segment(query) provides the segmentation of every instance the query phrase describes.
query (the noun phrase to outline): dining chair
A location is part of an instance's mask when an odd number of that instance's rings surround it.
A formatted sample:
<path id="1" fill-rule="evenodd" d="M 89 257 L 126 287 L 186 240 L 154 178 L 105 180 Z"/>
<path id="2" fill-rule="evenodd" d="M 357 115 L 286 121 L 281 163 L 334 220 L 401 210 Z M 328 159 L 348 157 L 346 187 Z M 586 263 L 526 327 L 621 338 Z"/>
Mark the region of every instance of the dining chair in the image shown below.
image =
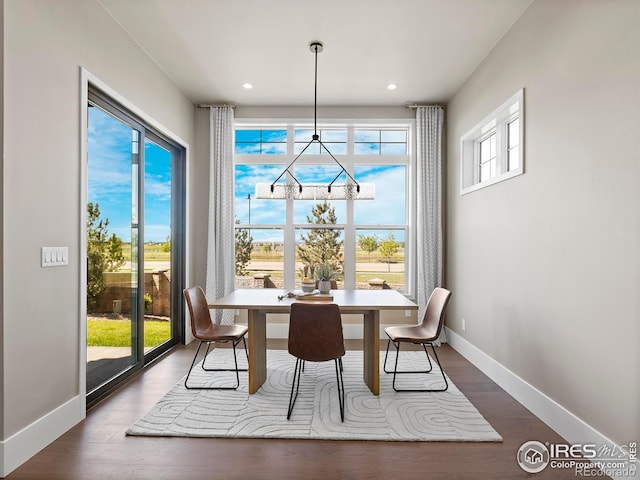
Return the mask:
<path id="1" fill-rule="evenodd" d="M 439 392 L 448 390 L 448 382 L 438 357 L 433 343 L 438 337 L 442 329 L 447 305 L 451 296 L 451 291 L 438 287 L 430 295 L 422 322 L 418 325 L 385 327 L 384 331 L 388 337 L 388 340 L 383 369 L 386 374 L 393 373 L 393 389 L 397 392 Z M 396 387 L 396 380 L 397 374 L 417 374 L 422 373 L 427 374 L 431 372 L 433 368 L 426 346 L 430 345 L 433 351 L 434 357 L 440 369 L 444 382 L 444 388 L 430 389 L 400 389 Z M 428 370 L 420 370 L 398 371 L 398 359 L 400 355 L 400 343 L 409 343 L 421 345 L 425 352 L 429 366 Z M 396 350 L 396 357 L 393 371 L 387 371 L 387 359 L 389 351 L 389 347 L 392 342 Z"/>
<path id="2" fill-rule="evenodd" d="M 345 353 L 342 323 L 339 306 L 333 303 L 304 301 L 291 304 L 290 314 L 288 344 L 288 351 L 296 360 L 287 416 L 290 419 L 298 394 L 304 362 L 321 362 L 333 360 L 335 365 L 341 421 L 344 421 L 345 405 L 345 398 L 344 385 L 341 364 L 342 357 Z"/>
<path id="3" fill-rule="evenodd" d="M 236 346 L 242 341 L 248 358 L 245 336 L 248 330 L 247 326 L 241 325 L 216 325 L 212 320 L 206 297 L 201 287 L 195 286 L 183 290 L 189 312 L 192 333 L 195 338 L 200 341 L 185 381 L 185 388 L 190 389 L 223 390 L 236 390 L 240 384 L 239 373 L 248 369 L 239 369 L 236 353 Z M 227 372 L 236 371 L 236 386 L 189 386 L 188 381 L 203 343 L 207 343 L 207 347 L 201 365 L 202 369 L 208 372 Z M 228 343 L 232 344 L 235 368 L 216 368 L 204 367 L 212 343 Z"/>

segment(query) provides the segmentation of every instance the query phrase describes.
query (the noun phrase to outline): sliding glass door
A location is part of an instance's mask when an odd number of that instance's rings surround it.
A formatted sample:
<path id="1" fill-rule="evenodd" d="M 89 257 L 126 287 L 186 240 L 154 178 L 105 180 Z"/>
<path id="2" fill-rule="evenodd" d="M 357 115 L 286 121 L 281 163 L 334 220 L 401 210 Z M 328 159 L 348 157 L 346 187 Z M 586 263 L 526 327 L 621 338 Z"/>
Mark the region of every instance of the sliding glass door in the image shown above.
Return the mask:
<path id="1" fill-rule="evenodd" d="M 162 136 L 101 92 L 89 90 L 88 129 L 87 278 L 87 400 L 89 404 L 106 394 L 122 380 L 182 340 L 184 311 L 181 293 L 184 286 L 184 247 L 185 169 L 184 148 Z"/>

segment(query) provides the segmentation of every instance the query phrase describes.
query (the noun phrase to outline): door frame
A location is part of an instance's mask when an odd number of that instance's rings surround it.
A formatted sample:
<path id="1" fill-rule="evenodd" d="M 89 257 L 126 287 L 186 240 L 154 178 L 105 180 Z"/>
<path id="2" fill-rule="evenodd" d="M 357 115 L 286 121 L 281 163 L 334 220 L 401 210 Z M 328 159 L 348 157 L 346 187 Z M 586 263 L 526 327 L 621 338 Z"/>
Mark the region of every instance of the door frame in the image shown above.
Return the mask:
<path id="1" fill-rule="evenodd" d="M 176 212 L 172 211 L 172 240 L 175 232 L 181 232 L 177 239 L 176 251 L 172 253 L 171 268 L 177 268 L 172 274 L 178 274 L 180 284 L 185 285 L 190 276 L 188 258 L 189 204 L 188 184 L 189 172 L 189 144 L 138 107 L 85 68 L 80 67 L 80 167 L 79 230 L 80 234 L 78 258 L 86 260 L 87 254 L 86 227 L 87 217 L 86 208 L 88 197 L 88 117 L 89 88 L 97 89 L 112 101 L 118 104 L 136 120 L 149 127 L 159 139 L 164 137 L 181 148 L 182 158 L 180 159 L 182 167 L 175 180 L 172 177 L 172 196 L 178 181 L 183 182 L 182 192 L 184 209 L 179 219 L 175 219 Z M 78 338 L 79 366 L 78 386 L 80 401 L 81 418 L 86 417 L 87 401 L 86 380 L 87 358 L 87 316 L 86 295 L 87 273 L 83 260 L 82 266 L 79 270 L 79 334 Z M 186 320 L 181 292 L 175 293 L 180 289 L 172 288 L 172 319 L 174 319 L 172 332 L 177 344 L 186 342 Z M 158 352 L 142 360 L 141 364 L 128 370 L 126 375 L 131 375 L 150 363 L 164 352 Z M 117 385 L 113 385 L 102 392 L 97 401 L 112 391 Z M 141 294 L 138 300 L 144 312 L 144 300 Z M 140 348 L 144 338 L 138 334 Z M 139 282 L 144 280 L 144 275 L 139 275 Z M 140 333 L 143 327 L 141 323 L 138 327 Z"/>

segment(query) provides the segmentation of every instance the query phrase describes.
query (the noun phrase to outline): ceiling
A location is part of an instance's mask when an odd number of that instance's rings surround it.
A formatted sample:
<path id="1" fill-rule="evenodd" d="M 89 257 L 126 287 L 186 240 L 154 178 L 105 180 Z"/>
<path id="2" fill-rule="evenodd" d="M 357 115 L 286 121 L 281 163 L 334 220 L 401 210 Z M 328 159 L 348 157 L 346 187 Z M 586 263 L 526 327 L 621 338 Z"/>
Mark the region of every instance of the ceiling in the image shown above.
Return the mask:
<path id="1" fill-rule="evenodd" d="M 231 103 L 244 106 L 304 106 L 313 104 L 314 56 L 308 46 L 313 40 L 322 42 L 325 50 L 318 55 L 318 106 L 387 106 L 411 103 L 446 103 L 455 93 L 530 4 L 531 0 L 351 0 L 98 0 L 190 100 L 196 103 Z M 392 92 L 385 87 L 392 82 L 398 85 Z M 251 83 L 254 87 L 248 91 L 241 85 Z"/>

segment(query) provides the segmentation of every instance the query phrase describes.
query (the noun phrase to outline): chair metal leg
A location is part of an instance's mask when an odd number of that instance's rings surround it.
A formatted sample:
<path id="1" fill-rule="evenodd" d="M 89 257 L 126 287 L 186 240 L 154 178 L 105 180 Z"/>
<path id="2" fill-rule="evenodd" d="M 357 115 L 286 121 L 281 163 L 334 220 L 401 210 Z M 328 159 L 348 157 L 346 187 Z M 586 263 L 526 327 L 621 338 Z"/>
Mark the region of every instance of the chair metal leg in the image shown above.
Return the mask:
<path id="1" fill-rule="evenodd" d="M 386 366 L 389 350 L 390 342 L 391 344 L 391 340 L 389 337 L 386 349 L 385 358 L 383 365 L 383 371 L 386 373 L 392 373 L 387 371 Z"/>
<path id="2" fill-rule="evenodd" d="M 336 376 L 338 388 L 338 396 L 340 411 L 341 421 L 344 422 L 345 408 L 345 395 L 343 378 L 341 365 L 339 367 L 339 363 L 341 364 L 341 357 L 335 360 L 334 360 L 336 372 Z"/>
<path id="3" fill-rule="evenodd" d="M 201 341 L 195 354 L 192 363 L 185 380 L 185 388 L 190 390 L 194 389 L 209 390 L 235 390 L 240 386 L 239 371 L 247 371 L 247 369 L 239 369 L 238 366 L 236 352 L 236 347 L 240 340 L 240 339 L 232 343 L 235 367 L 234 369 L 212 368 L 205 368 L 205 362 L 209 352 L 210 348 L 212 342 Z M 203 343 L 207 343 L 207 348 L 205 352 L 205 355 L 202 361 L 201 367 L 204 371 L 211 372 L 227 372 L 234 371 L 236 374 L 236 386 L 221 387 L 201 386 L 192 386 L 188 385 L 189 378 Z M 245 343 L 245 352 L 246 350 L 246 343 L 243 336 L 241 340 Z"/>
<path id="4" fill-rule="evenodd" d="M 424 350 L 429 364 L 429 369 L 422 371 L 397 371 L 397 362 L 398 356 L 400 349 L 400 342 L 393 342 L 393 344 L 396 349 L 396 368 L 392 371 L 388 371 L 386 367 L 387 359 L 389 351 L 389 346 L 392 341 L 389 339 L 388 341 L 383 368 L 384 372 L 388 374 L 395 373 L 429 373 L 432 371 L 433 367 L 425 345 L 424 343 L 420 343 Z"/>
<path id="5" fill-rule="evenodd" d="M 296 358 L 296 362 L 294 370 L 294 376 L 291 389 L 287 418 L 289 421 L 298 395 L 301 376 L 304 368 L 305 361 L 298 358 Z M 341 358 L 339 358 L 334 360 L 338 389 L 338 396 L 340 411 L 341 421 L 344 422 L 345 406 L 345 395 L 344 384 L 341 365 Z"/>
<path id="6" fill-rule="evenodd" d="M 236 371 L 236 369 L 231 368 L 227 369 L 217 368 L 205 368 L 205 362 L 207 357 L 210 349 L 210 344 L 215 342 L 208 342 L 207 350 L 206 350 L 204 359 L 201 365 L 202 369 L 208 372 L 217 371 Z M 236 356 L 236 352 L 235 347 L 242 341 L 244 342 L 246 355 L 248 361 L 248 352 L 246 348 L 246 343 L 243 336 L 242 339 L 237 340 L 236 342 L 232 342 L 234 353 L 234 359 Z M 238 369 L 238 371 L 248 371 L 248 369 Z M 228 343 L 228 341 L 218 342 L 221 343 Z M 237 358 L 236 360 L 236 366 L 237 364 Z"/>
<path id="7" fill-rule="evenodd" d="M 246 342 L 245 336 L 243 336 L 242 339 L 244 346 L 246 356 L 247 360 L 247 362 L 249 361 L 248 350 Z"/>
<path id="8" fill-rule="evenodd" d="M 391 339 L 389 339 L 385 356 L 384 369 L 385 373 L 393 373 L 393 380 L 392 384 L 394 391 L 399 392 L 440 392 L 448 390 L 448 383 L 443 369 L 438 357 L 433 343 L 429 342 L 421 343 L 427 357 L 430 369 L 422 371 L 399 371 L 397 368 L 400 351 L 400 342 L 393 342 L 394 346 L 397 349 L 395 363 L 393 371 L 387 371 L 386 366 L 387 358 L 391 341 Z M 434 389 L 400 389 L 396 388 L 396 382 L 397 374 L 414 374 L 418 373 L 427 374 L 433 370 L 433 365 L 430 359 L 426 346 L 426 343 L 430 345 L 433 351 L 435 359 L 439 367 L 445 384 L 444 388 Z"/>
<path id="9" fill-rule="evenodd" d="M 187 376 L 185 380 L 185 387 L 188 389 L 195 389 L 195 387 L 189 387 L 187 383 L 191 372 L 195 363 L 201 347 L 201 345 L 206 342 L 200 341 L 192 362 L 192 363 L 189 369 Z"/>
<path id="10" fill-rule="evenodd" d="M 296 357 L 296 362 L 294 370 L 294 377 L 292 383 L 291 391 L 287 416 L 287 420 L 289 420 L 291 416 L 295 402 L 297 398 L 299 389 L 300 379 L 302 372 L 303 365 L 304 361 Z M 295 389 L 295 396 L 294 393 L 294 387 Z M 297 379 L 297 384 L 295 383 Z"/>
<path id="11" fill-rule="evenodd" d="M 442 376 L 445 383 L 445 387 L 442 389 L 434 390 L 430 390 L 435 392 L 440 391 L 446 391 L 448 388 L 448 382 L 441 364 L 437 355 L 436 350 L 433 344 L 431 342 L 430 344 L 432 349 L 437 363 L 441 371 Z M 425 350 L 426 352 L 426 347 Z"/>

